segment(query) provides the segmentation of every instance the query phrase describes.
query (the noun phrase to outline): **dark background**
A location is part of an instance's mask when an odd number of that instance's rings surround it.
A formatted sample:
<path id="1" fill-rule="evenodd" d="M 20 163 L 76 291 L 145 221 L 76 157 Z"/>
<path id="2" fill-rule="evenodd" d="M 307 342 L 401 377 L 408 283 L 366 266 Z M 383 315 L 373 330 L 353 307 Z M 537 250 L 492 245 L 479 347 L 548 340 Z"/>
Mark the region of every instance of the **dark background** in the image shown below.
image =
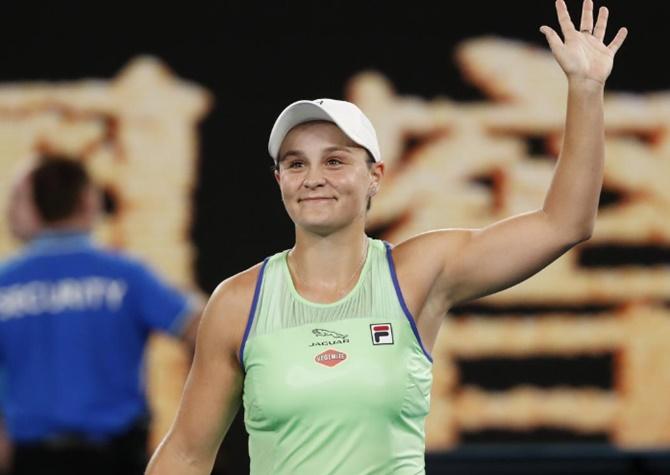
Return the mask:
<path id="1" fill-rule="evenodd" d="M 352 2 L 336 1 L 292 2 L 278 0 L 266 2 L 168 3 L 127 7 L 120 4 L 93 2 L 82 5 L 54 2 L 47 4 L 4 2 L 0 32 L 0 82 L 113 78 L 126 63 L 142 53 L 162 59 L 177 75 L 206 87 L 215 97 L 214 107 L 200 126 L 201 142 L 198 185 L 193 196 L 196 213 L 191 234 L 198 251 L 196 278 L 203 291 L 210 292 L 219 281 L 292 244 L 293 228 L 283 209 L 270 169 L 271 161 L 267 153 L 267 137 L 277 114 L 288 104 L 299 99 L 324 97 L 343 98 L 348 79 L 364 70 L 377 70 L 391 79 L 399 94 L 417 95 L 428 99 L 440 95 L 464 101 L 481 99 L 479 92 L 463 81 L 451 58 L 454 46 L 465 38 L 488 35 L 519 39 L 542 46 L 546 43 L 538 28 L 545 23 L 557 29 L 553 0 L 454 2 L 413 1 L 396 4 L 385 1 Z M 605 2 L 610 9 L 609 40 L 620 25 L 629 27 L 629 37 L 617 56 L 614 71 L 608 82 L 608 90 L 643 92 L 670 89 L 670 69 L 667 65 L 666 33 L 670 7 L 665 1 L 639 2 L 621 0 Z M 246 468 L 246 442 L 239 416 L 223 445 L 221 466 Z M 452 473 L 477 473 L 467 450 L 451 466 Z M 639 461 L 625 461 L 628 472 L 618 472 L 610 466 L 591 473 L 637 473 Z M 579 19 L 580 1 L 568 1 L 574 19 Z M 514 466 L 508 455 L 504 461 L 513 473 L 531 473 Z M 526 460 L 531 454 L 526 450 L 519 457 L 525 467 L 539 468 Z M 469 470 L 458 472 L 461 461 Z M 247 470 L 239 468 L 228 473 L 243 473 Z M 433 460 L 435 468 L 445 460 Z M 575 468 L 565 473 L 584 473 Z M 486 474 L 493 468 L 480 468 Z"/>

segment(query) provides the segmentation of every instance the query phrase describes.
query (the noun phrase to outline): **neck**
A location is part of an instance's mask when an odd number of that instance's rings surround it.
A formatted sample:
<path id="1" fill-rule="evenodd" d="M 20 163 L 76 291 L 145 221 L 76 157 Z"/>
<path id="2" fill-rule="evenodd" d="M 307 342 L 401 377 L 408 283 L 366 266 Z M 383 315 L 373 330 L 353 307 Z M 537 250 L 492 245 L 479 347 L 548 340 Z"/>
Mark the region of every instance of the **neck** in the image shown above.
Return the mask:
<path id="1" fill-rule="evenodd" d="M 61 232 L 84 233 L 88 233 L 91 231 L 92 227 L 88 221 L 84 219 L 75 219 L 71 218 L 63 220 L 49 223 L 43 226 L 41 230 L 43 232 Z"/>
<path id="2" fill-rule="evenodd" d="M 356 283 L 366 257 L 368 242 L 363 228 L 355 227 L 346 229 L 324 236 L 308 232 L 300 229 L 296 229 L 296 244 L 289 254 L 289 267 L 292 272 L 296 288 L 312 300 L 320 301 L 336 299 L 347 293 Z"/>
<path id="3" fill-rule="evenodd" d="M 51 234 L 56 235 L 86 235 L 91 234 L 91 230 L 81 228 L 63 227 L 59 228 L 51 227 L 45 227 L 40 230 L 36 235 L 47 235 Z"/>

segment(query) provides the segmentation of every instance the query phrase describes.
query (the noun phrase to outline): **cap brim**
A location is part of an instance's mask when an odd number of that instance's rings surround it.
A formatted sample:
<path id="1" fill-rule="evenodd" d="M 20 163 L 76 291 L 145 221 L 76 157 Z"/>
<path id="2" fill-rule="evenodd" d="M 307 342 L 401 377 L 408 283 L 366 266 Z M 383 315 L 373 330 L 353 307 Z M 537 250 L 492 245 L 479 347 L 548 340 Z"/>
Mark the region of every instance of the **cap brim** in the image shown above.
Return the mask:
<path id="1" fill-rule="evenodd" d="M 356 138 L 350 136 L 332 116 L 316 103 L 308 100 L 301 100 L 290 105 L 280 114 L 275 123 L 271 132 L 268 147 L 269 155 L 277 162 L 280 147 L 285 137 L 291 129 L 300 124 L 305 122 L 321 120 L 335 123 L 348 136 L 357 143 Z"/>

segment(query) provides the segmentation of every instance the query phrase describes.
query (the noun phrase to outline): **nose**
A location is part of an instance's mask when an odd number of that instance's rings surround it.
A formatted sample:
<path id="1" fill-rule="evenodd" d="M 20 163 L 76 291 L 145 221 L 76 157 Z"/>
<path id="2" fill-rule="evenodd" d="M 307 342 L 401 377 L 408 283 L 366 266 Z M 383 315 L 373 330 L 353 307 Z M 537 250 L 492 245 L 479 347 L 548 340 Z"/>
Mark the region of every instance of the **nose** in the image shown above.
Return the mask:
<path id="1" fill-rule="evenodd" d="M 317 167 L 310 167 L 308 172 L 303 183 L 304 186 L 309 189 L 315 189 L 325 185 L 325 178 L 321 170 Z"/>

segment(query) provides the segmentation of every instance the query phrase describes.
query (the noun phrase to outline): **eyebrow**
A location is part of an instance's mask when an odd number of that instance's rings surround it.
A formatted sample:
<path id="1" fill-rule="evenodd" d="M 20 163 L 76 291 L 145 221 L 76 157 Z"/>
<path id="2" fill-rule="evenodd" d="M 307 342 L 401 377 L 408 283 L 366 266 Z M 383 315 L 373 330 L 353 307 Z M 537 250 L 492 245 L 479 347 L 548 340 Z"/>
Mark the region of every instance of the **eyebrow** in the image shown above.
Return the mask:
<path id="1" fill-rule="evenodd" d="M 280 163 L 285 160 L 289 157 L 294 156 L 300 158 L 305 158 L 306 155 L 302 151 L 298 150 L 288 150 L 278 159 L 277 163 Z M 323 152 L 328 153 L 337 151 L 341 151 L 351 153 L 353 149 L 358 147 L 350 146 L 331 146 L 324 149 Z"/>
<path id="2" fill-rule="evenodd" d="M 289 150 L 281 156 L 279 158 L 276 163 L 280 163 L 285 160 L 290 156 L 294 156 L 299 157 L 304 159 L 305 155 L 302 151 L 298 150 Z"/>
<path id="3" fill-rule="evenodd" d="M 350 153 L 353 151 L 351 149 L 356 147 L 346 146 L 332 146 L 325 149 L 324 150 L 325 152 L 342 151 Z"/>

